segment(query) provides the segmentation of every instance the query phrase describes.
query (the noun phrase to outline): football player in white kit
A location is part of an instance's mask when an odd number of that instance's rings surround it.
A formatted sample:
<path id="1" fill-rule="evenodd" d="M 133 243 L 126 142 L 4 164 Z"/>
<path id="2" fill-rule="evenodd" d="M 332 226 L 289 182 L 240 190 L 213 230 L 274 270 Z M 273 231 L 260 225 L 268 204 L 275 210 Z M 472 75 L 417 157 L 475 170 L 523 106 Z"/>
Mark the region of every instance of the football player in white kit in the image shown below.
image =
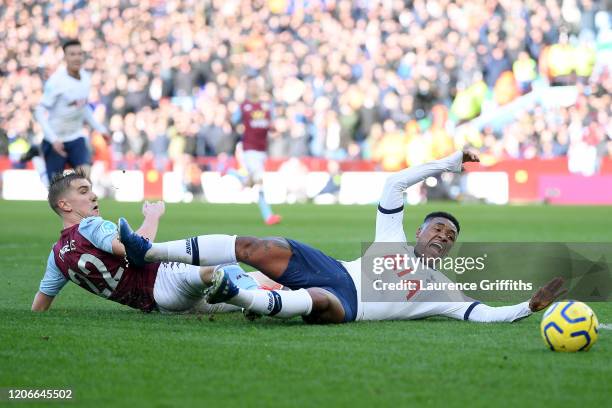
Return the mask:
<path id="1" fill-rule="evenodd" d="M 54 175 L 63 171 L 67 163 L 74 168 L 82 168 L 88 175 L 91 164 L 91 155 L 83 131 L 83 121 L 86 120 L 91 127 L 102 134 L 109 141 L 108 130 L 94 118 L 92 109 L 87 102 L 89 96 L 91 84 L 91 78 L 89 73 L 82 69 L 84 55 L 80 42 L 76 40 L 68 40 L 63 45 L 65 65 L 54 72 L 45 84 L 42 100 L 35 110 L 35 117 L 43 129 L 44 137 L 41 148 L 45 163 L 48 181 L 52 179 Z"/>
<path id="2" fill-rule="evenodd" d="M 285 238 L 270 238 L 240 237 L 224 235 L 207 235 L 163 243 L 151 243 L 133 232 L 125 220 L 120 218 L 119 227 L 120 240 L 125 246 L 128 260 L 136 265 L 151 262 L 180 262 L 198 265 L 217 265 L 239 261 L 253 266 L 270 278 L 293 290 L 281 291 L 258 289 L 249 290 L 239 289 L 222 267 L 216 269 L 207 297 L 208 303 L 224 302 L 241 307 L 252 313 L 286 318 L 300 315 L 308 323 L 340 323 L 361 320 L 406 320 L 437 316 L 480 322 L 513 322 L 543 309 L 564 292 L 561 288 L 564 279 L 555 278 L 537 291 L 529 301 L 510 306 L 492 307 L 470 299 L 459 291 L 444 293 L 444 300 L 438 291 L 435 296 L 426 291 L 417 291 L 401 301 L 372 301 L 361 294 L 362 284 L 362 271 L 363 257 L 351 262 L 341 262 L 305 244 Z M 429 177 L 438 175 L 445 171 L 460 172 L 464 162 L 479 161 L 475 153 L 459 151 L 443 159 L 406 169 L 391 175 L 386 182 L 377 213 L 375 242 L 389 244 L 384 249 L 395 246 L 394 253 L 402 253 L 414 258 L 433 259 L 445 257 L 457 239 L 460 229 L 458 221 L 451 214 L 439 212 L 429 214 L 416 232 L 416 243 L 414 247 L 407 244 L 403 226 L 403 193 L 410 186 Z M 430 282 L 451 282 L 443 274 L 429 267 L 427 261 L 411 273 L 412 278 Z"/>

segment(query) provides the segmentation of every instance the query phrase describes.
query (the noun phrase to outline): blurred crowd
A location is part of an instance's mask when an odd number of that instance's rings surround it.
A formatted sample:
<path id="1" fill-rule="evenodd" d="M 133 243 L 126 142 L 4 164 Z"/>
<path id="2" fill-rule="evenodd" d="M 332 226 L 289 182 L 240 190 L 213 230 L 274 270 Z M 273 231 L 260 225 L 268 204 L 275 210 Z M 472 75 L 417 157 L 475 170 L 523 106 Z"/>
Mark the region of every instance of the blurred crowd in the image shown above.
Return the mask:
<path id="1" fill-rule="evenodd" d="M 98 158 L 123 167 L 134 158 L 149 158 L 160 168 L 199 157 L 233 153 L 240 134 L 235 115 L 245 95 L 245 78 L 259 75 L 266 81 L 267 97 L 274 107 L 274 130 L 269 137 L 271 157 L 317 156 L 336 160 L 367 159 L 378 161 L 383 169 L 392 170 L 439 157 L 470 143 L 494 159 L 562 156 L 580 150 L 581 156 L 596 159 L 612 154 L 612 84 L 609 55 L 612 42 L 610 1 L 578 0 L 354 0 L 110 0 L 98 1 L 70 0 L 47 2 L 25 0 L 0 3 L 0 154 L 19 154 L 42 136 L 31 112 L 40 101 L 44 81 L 62 61 L 61 39 L 80 38 L 87 56 L 85 68 L 93 73 L 91 101 L 98 119 L 107 124 L 113 134 L 110 148 L 98 139 L 91 139 Z M 501 128 L 469 126 L 470 120 L 482 113 L 492 112 L 533 90 L 566 85 L 578 85 L 578 99 L 569 106 L 538 106 L 526 110 L 510 124 Z M 456 125 L 467 124 L 457 133 Z"/>

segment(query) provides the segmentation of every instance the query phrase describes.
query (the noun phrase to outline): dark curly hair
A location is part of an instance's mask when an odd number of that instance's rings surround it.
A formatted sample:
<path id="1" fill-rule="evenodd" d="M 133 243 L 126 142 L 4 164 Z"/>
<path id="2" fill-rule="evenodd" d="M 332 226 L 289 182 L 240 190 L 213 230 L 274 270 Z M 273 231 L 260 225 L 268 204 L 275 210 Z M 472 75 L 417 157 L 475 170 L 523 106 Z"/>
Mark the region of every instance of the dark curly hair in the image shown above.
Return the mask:
<path id="1" fill-rule="evenodd" d="M 458 234 L 460 231 L 460 225 L 458 220 L 451 214 L 447 212 L 439 211 L 435 212 L 432 212 L 425 216 L 423 223 L 425 223 L 429 220 L 433 218 L 445 218 L 452 222 L 455 226 Z"/>

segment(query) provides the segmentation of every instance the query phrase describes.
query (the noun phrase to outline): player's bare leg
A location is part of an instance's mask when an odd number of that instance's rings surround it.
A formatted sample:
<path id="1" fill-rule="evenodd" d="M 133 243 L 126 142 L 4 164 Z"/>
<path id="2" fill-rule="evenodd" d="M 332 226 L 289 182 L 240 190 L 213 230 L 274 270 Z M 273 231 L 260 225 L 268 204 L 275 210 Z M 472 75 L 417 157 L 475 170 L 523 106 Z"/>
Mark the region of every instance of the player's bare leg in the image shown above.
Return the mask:
<path id="1" fill-rule="evenodd" d="M 213 274 L 215 267 L 211 266 L 200 267 L 200 277 L 202 281 L 205 285 L 210 286 L 212 282 Z"/>
<path id="2" fill-rule="evenodd" d="M 279 279 L 286 270 L 292 255 L 291 247 L 287 241 L 281 237 L 258 238 L 254 237 L 238 237 L 236 240 L 236 256 L 238 260 L 259 269 L 263 274 L 274 280 Z M 310 288 L 306 290 L 312 299 L 312 310 L 308 316 L 304 316 L 304 320 L 310 323 L 342 323 L 344 320 L 344 310 L 341 303 L 336 296 L 324 289 L 320 288 Z"/>
<path id="3" fill-rule="evenodd" d="M 312 310 L 310 314 L 306 316 L 302 316 L 303 320 L 308 323 L 315 324 L 344 323 L 345 311 L 339 299 L 327 290 L 320 288 L 309 288 L 307 290 L 312 299 L 313 303 Z"/>
<path id="4" fill-rule="evenodd" d="M 235 244 L 236 259 L 239 261 L 254 267 L 273 280 L 279 279 L 287 268 L 292 254 L 291 248 L 286 240 L 281 237 L 258 238 L 254 237 L 237 237 Z"/>
<path id="5" fill-rule="evenodd" d="M 279 279 L 286 270 L 292 255 L 291 247 L 285 238 L 279 237 L 260 238 L 252 237 L 238 237 L 236 240 L 236 253 L 237 259 L 258 269 L 265 275 L 273 280 Z M 310 288 L 306 290 L 312 299 L 312 309 L 309 315 L 304 316 L 304 320 L 310 323 L 342 323 L 344 320 L 344 310 L 341 303 L 336 296 L 324 289 L 320 288 Z"/>
<path id="6" fill-rule="evenodd" d="M 257 193 L 258 201 L 257 201 L 260 212 L 262 217 L 264 221 L 267 225 L 275 225 L 281 222 L 282 218 L 280 215 L 274 213 L 272 209 L 266 200 L 263 188 L 261 182 L 256 182 L 253 184 L 253 188 Z"/>

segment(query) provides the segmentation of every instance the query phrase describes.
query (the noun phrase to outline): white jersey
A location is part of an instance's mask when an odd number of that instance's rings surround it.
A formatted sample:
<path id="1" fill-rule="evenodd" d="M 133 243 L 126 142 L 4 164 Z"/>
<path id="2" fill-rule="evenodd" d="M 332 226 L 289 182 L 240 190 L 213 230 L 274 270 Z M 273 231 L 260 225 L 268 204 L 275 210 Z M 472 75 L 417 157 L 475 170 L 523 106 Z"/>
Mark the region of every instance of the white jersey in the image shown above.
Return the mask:
<path id="1" fill-rule="evenodd" d="M 419 319 L 437 315 L 466 320 L 469 316 L 468 310 L 475 307 L 479 303 L 467 297 L 460 291 L 436 291 L 418 290 L 419 285 L 441 283 L 447 284 L 451 282 L 444 274 L 431 268 L 421 267 L 415 271 L 405 272 L 397 270 L 396 280 L 391 280 L 387 277 L 384 281 L 398 283 L 409 280 L 418 284 L 414 290 L 403 290 L 398 294 L 404 299 L 388 300 L 388 292 L 379 294 L 383 301 L 376 301 L 371 290 L 367 294 L 362 293 L 364 289 L 373 287 L 377 276 L 373 274 L 362 271 L 362 257 L 352 262 L 343 262 L 355 285 L 357 293 L 358 307 L 356 320 L 406 320 Z M 405 253 L 414 258 L 413 247 L 406 245 L 403 251 L 392 251 L 396 253 Z M 378 257 L 392 254 L 377 254 Z M 368 257 L 376 255 L 368 254 Z"/>
<path id="2" fill-rule="evenodd" d="M 88 100 L 91 86 L 91 76 L 84 69 L 80 69 L 80 80 L 69 75 L 65 67 L 60 67 L 45 83 L 43 96 L 40 104 L 36 110 L 36 117 L 43 128 L 45 139 L 51 143 L 58 140 L 65 142 L 73 141 L 83 136 L 83 121 L 87 120 L 92 127 L 102 133 L 106 133 L 106 128 L 94 120 L 91 109 L 88 104 Z"/>
<path id="3" fill-rule="evenodd" d="M 381 293 L 379 300 L 369 290 L 366 296 L 363 292 L 364 288 L 372 287 L 376 276 L 371 273 L 362 273 L 362 258 L 349 262 L 343 262 L 356 287 L 358 304 L 356 320 L 404 320 L 424 318 L 438 315 L 457 319 L 484 322 L 506 321 L 511 322 L 528 316 L 532 313 L 527 302 L 505 307 L 490 307 L 468 297 L 460 291 L 440 291 L 416 290 L 399 293 L 404 298 L 397 301 L 389 301 L 388 293 Z M 387 255 L 404 254 L 414 259 L 414 248 L 407 243 L 403 225 L 404 198 L 403 193 L 410 186 L 428 177 L 438 175 L 446 171 L 461 172 L 463 152 L 456 152 L 446 158 L 404 170 L 391 175 L 386 181 L 377 214 L 375 242 L 388 244 L 371 246 L 365 255 L 368 260 L 375 256 L 381 257 Z M 399 270 L 390 272 L 398 274 L 393 278 L 398 282 L 410 280 L 433 284 L 439 283 L 447 285 L 452 282 L 442 273 L 421 264 L 413 271 Z M 378 250 L 392 252 L 376 254 L 371 253 Z M 419 265 L 416 261 L 410 265 Z M 361 280 L 368 279 L 367 283 Z"/>

